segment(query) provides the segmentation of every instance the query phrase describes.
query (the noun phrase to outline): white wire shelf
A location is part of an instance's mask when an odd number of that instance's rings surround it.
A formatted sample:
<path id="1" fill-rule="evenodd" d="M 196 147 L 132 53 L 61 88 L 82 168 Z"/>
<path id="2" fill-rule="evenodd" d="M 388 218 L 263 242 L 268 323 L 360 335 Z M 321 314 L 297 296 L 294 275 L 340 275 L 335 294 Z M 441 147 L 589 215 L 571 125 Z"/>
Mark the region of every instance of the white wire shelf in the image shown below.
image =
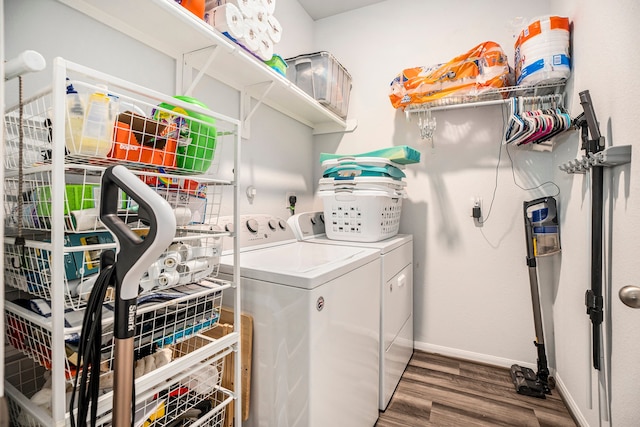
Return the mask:
<path id="1" fill-rule="evenodd" d="M 223 290 L 230 286 L 207 282 L 175 288 L 173 292 L 165 291 L 147 295 L 139 299 L 135 340 L 135 353 L 141 357 L 155 352 L 160 349 L 173 349 L 182 342 L 200 333 L 218 326 Z M 7 330 L 6 338 L 8 343 L 46 369 L 51 369 L 51 350 L 55 334 L 51 325 L 51 319 L 46 311 L 51 309 L 44 300 L 40 299 L 7 301 L 5 311 Z M 65 364 L 66 380 L 71 383 L 78 368 L 76 350 L 81 331 L 81 324 L 84 311 L 67 310 L 65 314 L 65 326 L 62 336 L 64 340 L 66 356 Z M 112 335 L 112 328 L 114 317 L 112 307 L 108 303 L 103 310 L 102 362 L 101 366 L 103 374 L 110 371 L 114 354 Z"/>
<path id="2" fill-rule="evenodd" d="M 221 380 L 225 367 L 224 360 L 231 350 L 229 348 L 222 350 L 219 344 L 204 336 L 194 336 L 174 348 L 171 363 L 142 376 L 136 380 L 136 414 L 141 426 L 146 418 L 151 426 L 169 426 L 178 419 L 183 418 L 183 425 L 197 426 L 220 427 L 224 425 L 226 407 L 233 399 L 233 393 L 221 387 Z M 14 358 L 7 363 L 8 369 L 5 384 L 5 389 L 8 399 L 11 424 L 27 427 L 46 427 L 54 425 L 48 406 L 35 404 L 31 399 L 43 389 L 47 382 L 47 371 L 36 364 L 30 358 Z M 99 399 L 97 426 L 105 427 L 111 425 L 111 407 L 112 391 L 106 391 Z M 146 380 L 159 370 L 164 381 L 151 383 Z M 66 412 L 65 425 L 70 426 L 70 413 Z"/>
<path id="3" fill-rule="evenodd" d="M 100 185 L 105 168 L 83 165 L 68 168 L 64 174 L 65 186 L 62 218 L 53 212 L 53 173 L 51 164 L 27 170 L 20 182 L 17 173 L 6 173 L 4 184 L 5 227 L 10 235 L 20 224 L 24 230 L 41 231 L 50 231 L 56 220 L 62 219 L 65 233 L 107 231 L 99 219 Z M 197 226 L 215 224 L 219 215 L 223 200 L 224 187 L 228 185 L 225 181 L 195 177 L 190 177 L 135 171 L 136 175 L 151 188 L 168 201 L 179 221 L 179 228 L 184 229 Z M 121 192 L 118 204 L 119 209 L 118 214 L 130 227 L 138 219 L 137 204 L 125 194 Z M 22 212 L 18 211 L 21 200 Z"/>
<path id="4" fill-rule="evenodd" d="M 65 163 L 106 167 L 122 163 L 130 169 L 178 175 L 200 175 L 217 176 L 220 171 L 221 147 L 227 139 L 233 140 L 238 132 L 238 121 L 217 114 L 189 98 L 178 99 L 148 91 L 143 94 L 135 87 L 112 77 L 90 76 L 74 71 L 68 73 L 67 88 L 71 88 L 65 99 L 64 116 L 59 119 L 54 118 L 52 88 L 48 88 L 23 102 L 23 167 L 30 168 L 51 163 L 57 126 L 64 128 Z M 18 165 L 20 117 L 18 105 L 5 109 L 5 168 L 9 171 L 16 171 Z M 102 110 L 94 113 L 99 106 Z"/>
<path id="5" fill-rule="evenodd" d="M 54 285 L 51 258 L 51 246 L 37 241 L 26 241 L 24 246 L 16 246 L 13 238 L 5 238 L 4 249 L 4 276 L 6 285 L 47 301 L 51 300 L 55 291 L 63 293 L 65 309 L 77 310 L 85 307 L 100 270 L 100 259 L 104 250 L 116 250 L 116 244 L 108 232 L 68 235 L 65 242 L 72 246 L 65 246 L 63 284 Z M 204 279 L 215 279 L 218 275 L 222 241 L 222 235 L 193 234 L 181 230 L 175 237 L 173 242 L 147 270 L 140 281 L 140 292 L 142 296 L 181 285 L 198 282 Z M 113 293 L 104 298 L 107 303 L 113 300 Z"/>
<path id="6" fill-rule="evenodd" d="M 430 102 L 414 105 L 407 105 L 404 110 L 408 119 L 411 114 L 432 111 L 484 106 L 505 104 L 509 98 L 522 96 L 531 97 L 542 96 L 557 93 L 563 89 L 566 82 L 555 82 L 555 83 L 521 86 L 511 86 L 487 90 L 476 94 L 454 95 L 449 96 Z"/>

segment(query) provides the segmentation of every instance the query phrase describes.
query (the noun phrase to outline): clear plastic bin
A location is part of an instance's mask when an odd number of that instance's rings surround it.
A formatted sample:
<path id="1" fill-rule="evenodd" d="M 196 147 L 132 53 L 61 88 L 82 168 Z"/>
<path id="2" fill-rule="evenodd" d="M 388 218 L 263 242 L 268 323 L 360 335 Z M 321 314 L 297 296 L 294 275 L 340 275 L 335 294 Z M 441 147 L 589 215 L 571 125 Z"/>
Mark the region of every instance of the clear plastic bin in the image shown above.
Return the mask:
<path id="1" fill-rule="evenodd" d="M 347 116 L 351 86 L 351 76 L 330 52 L 323 52 L 301 55 L 286 60 L 288 65 L 287 72 L 287 78 L 334 113 L 343 118 Z"/>

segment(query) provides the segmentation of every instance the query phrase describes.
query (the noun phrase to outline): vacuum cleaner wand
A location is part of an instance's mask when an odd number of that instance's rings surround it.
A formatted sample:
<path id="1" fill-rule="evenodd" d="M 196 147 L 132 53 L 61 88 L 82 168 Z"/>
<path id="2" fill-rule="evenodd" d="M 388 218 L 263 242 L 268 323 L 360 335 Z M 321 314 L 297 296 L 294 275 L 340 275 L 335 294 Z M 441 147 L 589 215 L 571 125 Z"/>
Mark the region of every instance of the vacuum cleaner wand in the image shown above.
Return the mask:
<path id="1" fill-rule="evenodd" d="M 540 227 L 542 233 L 546 231 L 546 227 L 555 227 L 556 235 L 558 223 L 556 203 L 554 197 L 545 197 L 530 201 L 525 201 L 523 205 L 526 243 L 527 252 L 526 261 L 528 268 L 533 310 L 536 339 L 535 344 L 537 352 L 537 373 L 530 368 L 522 367 L 516 364 L 512 365 L 510 371 L 516 391 L 520 394 L 541 398 L 545 398 L 546 394 L 550 394 L 554 383 L 553 378 L 549 377 L 549 372 L 546 354 L 537 272 L 537 264 L 536 260 L 537 252 L 533 221 L 529 214 L 530 209 L 537 206 L 544 206 L 536 212 L 536 225 Z"/>
<path id="2" fill-rule="evenodd" d="M 603 194 L 604 179 L 602 167 L 592 167 L 591 172 L 591 233 L 592 237 L 591 250 L 591 286 L 585 293 L 585 299 L 586 311 L 592 323 L 592 348 L 593 368 L 599 370 L 601 366 L 601 356 L 602 334 L 601 327 L 603 320 L 604 299 L 603 294 Z M 583 111 L 584 120 L 580 122 L 582 143 L 582 148 L 588 157 L 605 149 L 605 140 L 600 132 L 598 123 L 592 103 L 589 91 L 585 90 L 579 93 L 580 101 Z"/>
<path id="3" fill-rule="evenodd" d="M 117 427 L 131 426 L 132 417 L 134 346 L 134 337 L 136 326 L 136 314 L 140 280 L 147 269 L 171 243 L 175 235 L 176 221 L 172 208 L 166 200 L 146 185 L 135 175 L 122 165 L 107 168 L 102 179 L 100 218 L 104 224 L 114 235 L 118 244 L 117 260 L 114 265 L 115 273 L 115 283 L 114 374 L 113 425 Z M 139 204 L 138 215 L 141 220 L 149 224 L 149 230 L 144 239 L 132 231 L 118 215 L 118 201 L 121 190 Z"/>

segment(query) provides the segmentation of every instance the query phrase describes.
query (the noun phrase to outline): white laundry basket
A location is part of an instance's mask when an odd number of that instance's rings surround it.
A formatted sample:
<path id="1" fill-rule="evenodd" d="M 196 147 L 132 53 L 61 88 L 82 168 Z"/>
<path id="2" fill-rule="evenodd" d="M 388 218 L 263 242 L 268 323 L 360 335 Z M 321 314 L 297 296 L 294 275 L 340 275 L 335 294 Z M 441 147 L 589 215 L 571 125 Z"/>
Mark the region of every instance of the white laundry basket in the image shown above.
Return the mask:
<path id="1" fill-rule="evenodd" d="M 405 196 L 404 191 L 388 190 L 390 191 L 376 190 L 337 189 L 335 190 L 323 190 L 317 191 L 324 204 L 325 228 L 326 235 L 329 239 L 338 240 L 364 242 L 375 242 L 397 235 L 399 228 L 402 205 L 402 200 Z"/>

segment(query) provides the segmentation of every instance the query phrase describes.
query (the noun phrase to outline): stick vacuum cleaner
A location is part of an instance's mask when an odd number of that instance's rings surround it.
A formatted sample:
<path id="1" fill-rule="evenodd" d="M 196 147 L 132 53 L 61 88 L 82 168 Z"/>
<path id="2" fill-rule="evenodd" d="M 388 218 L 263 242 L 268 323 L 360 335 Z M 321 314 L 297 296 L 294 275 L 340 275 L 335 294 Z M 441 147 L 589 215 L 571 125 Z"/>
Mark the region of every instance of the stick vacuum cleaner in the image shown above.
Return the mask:
<path id="1" fill-rule="evenodd" d="M 79 386 L 77 375 L 74 388 L 78 388 L 78 425 L 83 426 L 87 422 L 88 407 L 91 406 L 91 425 L 95 425 L 97 413 L 97 403 L 99 392 L 99 375 L 89 375 L 89 371 L 99 372 L 102 334 L 101 329 L 101 314 L 106 288 L 112 285 L 115 289 L 114 347 L 113 372 L 114 376 L 113 391 L 112 424 L 116 427 L 131 427 L 135 398 L 133 390 L 134 372 L 134 338 L 136 327 L 136 313 L 140 279 L 148 268 L 172 242 L 176 229 L 175 215 L 169 203 L 122 165 L 107 168 L 102 178 L 100 212 L 100 219 L 115 237 L 118 249 L 117 257 L 110 251 L 104 251 L 101 260 L 101 272 L 91 293 L 84 318 L 78 354 L 83 363 L 82 375 Z M 120 190 L 138 203 L 138 218 L 150 228 L 144 239 L 132 231 L 118 215 L 119 196 Z M 70 409 L 73 415 L 74 404 L 72 400 Z"/>
<path id="2" fill-rule="evenodd" d="M 559 231 L 556 202 L 553 197 L 545 197 L 530 201 L 525 201 L 523 205 L 527 254 L 526 261 L 528 267 L 532 301 L 536 339 L 534 344 L 537 350 L 537 371 L 515 364 L 511 366 L 510 373 L 517 393 L 538 398 L 545 398 L 546 394 L 551 394 L 551 389 L 555 387 L 555 380 L 549 376 L 546 354 L 538 283 L 536 257 L 550 255 L 560 252 Z"/>

